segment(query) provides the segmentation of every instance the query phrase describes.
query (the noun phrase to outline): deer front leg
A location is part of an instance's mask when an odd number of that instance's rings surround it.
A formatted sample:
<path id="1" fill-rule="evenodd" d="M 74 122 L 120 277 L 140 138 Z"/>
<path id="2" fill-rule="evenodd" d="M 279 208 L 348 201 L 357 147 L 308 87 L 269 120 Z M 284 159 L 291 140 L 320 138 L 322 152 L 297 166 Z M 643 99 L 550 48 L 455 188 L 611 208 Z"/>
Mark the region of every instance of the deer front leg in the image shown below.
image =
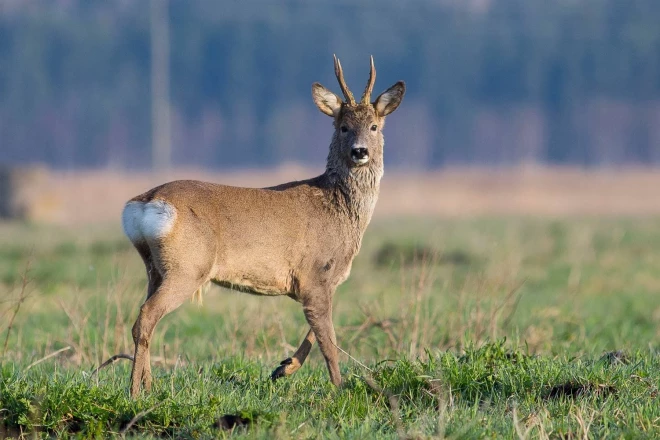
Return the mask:
<path id="1" fill-rule="evenodd" d="M 311 327 L 305 338 L 293 356 L 283 360 L 279 366 L 272 372 L 271 377 L 272 380 L 291 375 L 297 371 L 302 366 L 310 352 L 311 349 L 316 339 L 315 335 Z"/>
<path id="2" fill-rule="evenodd" d="M 332 298 L 334 292 L 327 290 L 320 290 L 314 292 L 303 300 L 303 309 L 307 320 L 317 340 L 322 353 L 325 359 L 331 380 L 334 385 L 340 386 L 342 381 L 339 369 L 335 330 L 332 321 Z"/>

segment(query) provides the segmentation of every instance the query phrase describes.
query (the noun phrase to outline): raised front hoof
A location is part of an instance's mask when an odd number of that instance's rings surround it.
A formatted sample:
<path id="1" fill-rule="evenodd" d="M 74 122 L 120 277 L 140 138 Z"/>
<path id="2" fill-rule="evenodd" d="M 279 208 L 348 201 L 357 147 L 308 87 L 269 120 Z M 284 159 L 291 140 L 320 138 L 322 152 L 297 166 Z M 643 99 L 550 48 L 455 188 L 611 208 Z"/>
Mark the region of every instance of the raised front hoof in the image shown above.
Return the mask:
<path id="1" fill-rule="evenodd" d="M 287 366 L 291 365 L 293 362 L 292 358 L 288 358 L 284 360 L 283 360 L 277 368 L 272 372 L 271 376 L 271 380 L 275 381 L 276 380 L 283 377 L 287 376 Z"/>

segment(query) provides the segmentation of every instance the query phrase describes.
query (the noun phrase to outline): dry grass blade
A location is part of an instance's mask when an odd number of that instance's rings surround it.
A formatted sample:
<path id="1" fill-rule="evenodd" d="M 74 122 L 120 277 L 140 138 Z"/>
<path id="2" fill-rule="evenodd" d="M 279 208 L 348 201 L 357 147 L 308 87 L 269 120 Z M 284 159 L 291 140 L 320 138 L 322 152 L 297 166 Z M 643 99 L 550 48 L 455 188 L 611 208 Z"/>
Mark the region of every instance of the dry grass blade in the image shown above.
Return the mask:
<path id="1" fill-rule="evenodd" d="M 118 354 L 111 357 L 107 360 L 104 362 L 91 373 L 90 377 L 92 377 L 97 374 L 100 370 L 115 362 L 116 360 L 121 359 L 125 359 L 130 360 L 132 363 L 134 360 L 133 356 L 131 356 L 127 354 Z"/>
<path id="2" fill-rule="evenodd" d="M 575 406 L 575 411 L 573 415 L 577 422 L 580 428 L 580 437 L 584 440 L 588 440 L 589 438 L 590 428 L 594 420 L 596 415 L 596 411 L 591 411 L 591 415 L 588 421 L 584 419 L 584 409 Z"/>
<path id="3" fill-rule="evenodd" d="M 364 382 L 374 391 L 387 397 L 395 426 L 396 427 L 397 435 L 400 439 L 404 439 L 408 438 L 405 432 L 401 419 L 398 400 L 398 397 L 387 391 L 383 388 L 378 385 L 372 378 L 363 377 Z"/>
<path id="4" fill-rule="evenodd" d="M 119 432 L 120 435 L 125 436 L 125 433 L 136 423 L 142 418 L 156 409 L 161 405 L 169 399 L 166 399 L 159 402 L 155 405 L 151 407 L 146 410 L 140 412 L 133 417 Z"/>
<path id="5" fill-rule="evenodd" d="M 506 317 L 503 322 L 503 327 L 507 327 L 511 321 L 517 309 L 523 294 L 521 290 L 527 279 L 523 279 L 520 283 L 510 290 L 504 301 L 502 303 L 496 310 L 494 314 L 498 312 L 504 308 L 510 301 L 514 296 L 515 298 Z"/>
<path id="6" fill-rule="evenodd" d="M 22 304 L 27 298 L 30 295 L 26 291 L 27 286 L 29 283 L 28 274 L 30 270 L 31 262 L 29 258 L 24 269 L 21 275 L 21 287 L 20 291 L 19 296 L 8 324 L 1 357 L 5 355 L 8 345 L 10 334 L 13 327 L 16 316 L 17 316 Z"/>
<path id="7" fill-rule="evenodd" d="M 360 366 L 373 374 L 373 370 L 368 367 L 358 360 L 352 356 L 347 352 L 340 347 L 335 343 L 333 343 L 337 349 L 346 355 L 352 360 Z"/>
<path id="8" fill-rule="evenodd" d="M 359 307 L 361 311 L 365 316 L 364 322 L 358 326 L 348 327 L 344 327 L 344 329 L 355 330 L 353 335 L 347 343 L 352 344 L 365 332 L 373 328 L 381 329 L 386 335 L 392 349 L 396 351 L 397 342 L 391 330 L 394 324 L 398 323 L 398 319 L 377 319 L 374 315 L 365 305 L 361 304 Z"/>
<path id="9" fill-rule="evenodd" d="M 536 425 L 532 424 L 531 426 L 527 426 L 519 419 L 517 410 L 517 406 L 518 405 L 514 404 L 512 410 L 512 416 L 514 429 L 517 436 L 519 440 L 525 440 L 530 438 L 530 434 Z"/>
<path id="10" fill-rule="evenodd" d="M 25 371 L 26 371 L 37 365 L 42 362 L 55 356 L 65 351 L 71 350 L 71 346 L 67 346 L 52 353 L 32 363 L 26 367 Z"/>

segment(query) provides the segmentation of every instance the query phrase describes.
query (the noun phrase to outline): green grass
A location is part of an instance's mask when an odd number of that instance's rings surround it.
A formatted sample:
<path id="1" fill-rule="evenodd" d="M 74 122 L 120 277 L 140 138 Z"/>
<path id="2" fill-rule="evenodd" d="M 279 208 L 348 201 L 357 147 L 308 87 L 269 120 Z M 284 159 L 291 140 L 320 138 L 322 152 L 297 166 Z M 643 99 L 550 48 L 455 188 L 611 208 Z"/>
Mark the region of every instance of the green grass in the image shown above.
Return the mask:
<path id="1" fill-rule="evenodd" d="M 293 352 L 307 330 L 299 305 L 286 298 L 259 298 L 214 287 L 205 297 L 203 307 L 187 304 L 161 321 L 153 340 L 154 390 L 134 401 L 128 399 L 129 361 L 121 360 L 91 377 L 90 372 L 111 354 L 133 352 L 130 330 L 145 292 L 142 262 L 116 228 L 102 226 L 77 230 L 0 223 L 0 436 L 100 437 L 113 433 L 144 437 L 209 438 L 216 437 L 375 438 L 655 438 L 660 436 L 660 360 L 658 353 L 660 326 L 660 219 L 575 219 L 493 218 L 466 220 L 395 219 L 373 223 L 367 234 L 349 280 L 336 292 L 334 317 L 339 345 L 357 360 L 343 356 L 341 366 L 345 384 L 338 390 L 329 384 L 324 363 L 316 348 L 298 374 L 272 384 L 268 377 L 274 367 Z M 229 430 L 232 420 L 243 422 Z"/>

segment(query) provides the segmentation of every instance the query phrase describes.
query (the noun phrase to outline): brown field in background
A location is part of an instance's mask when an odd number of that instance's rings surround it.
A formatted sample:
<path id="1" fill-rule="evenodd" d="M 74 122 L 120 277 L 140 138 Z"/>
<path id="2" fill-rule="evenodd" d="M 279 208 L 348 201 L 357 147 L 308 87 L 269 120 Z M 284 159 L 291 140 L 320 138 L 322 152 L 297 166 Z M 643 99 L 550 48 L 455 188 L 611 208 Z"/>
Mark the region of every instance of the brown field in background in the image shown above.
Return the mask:
<path id="1" fill-rule="evenodd" d="M 632 168 L 613 170 L 588 170 L 569 168 L 523 167 L 525 168 L 495 169 L 458 168 L 429 172 L 386 171 L 382 184 L 379 202 L 376 209 L 375 218 L 394 216 L 446 216 L 450 217 L 502 215 L 563 216 L 645 216 L 660 214 L 660 169 Z M 197 179 L 238 186 L 265 187 L 291 180 L 301 180 L 318 174 L 323 170 L 291 166 L 271 170 L 207 171 L 183 169 L 164 174 L 138 172 L 96 171 L 63 172 L 45 171 L 21 195 L 30 219 L 40 222 L 74 225 L 98 222 L 119 222 L 121 209 L 126 200 L 156 185 L 175 179 Z"/>

